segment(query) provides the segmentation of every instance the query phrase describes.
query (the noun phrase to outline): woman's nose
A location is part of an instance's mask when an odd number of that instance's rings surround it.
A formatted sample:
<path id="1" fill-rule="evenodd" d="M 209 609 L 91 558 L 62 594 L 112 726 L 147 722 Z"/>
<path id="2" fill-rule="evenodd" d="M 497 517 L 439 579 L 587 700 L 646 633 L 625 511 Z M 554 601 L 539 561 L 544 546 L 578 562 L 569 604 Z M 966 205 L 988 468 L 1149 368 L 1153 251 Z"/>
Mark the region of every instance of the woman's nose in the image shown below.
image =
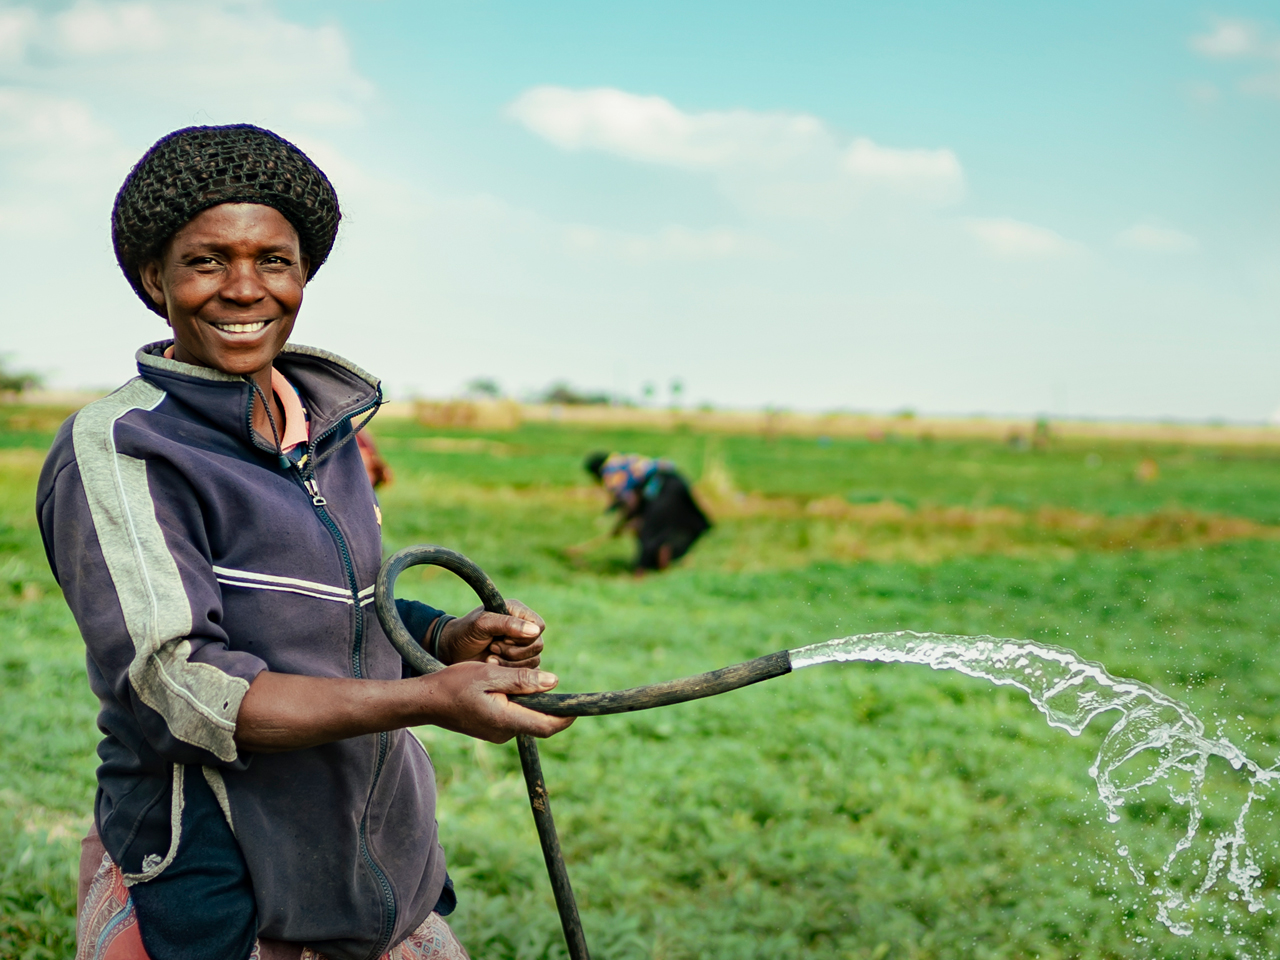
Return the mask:
<path id="1" fill-rule="evenodd" d="M 266 295 L 266 289 L 259 276 L 255 263 L 237 260 L 232 262 L 219 294 L 225 299 L 238 304 L 246 305 L 261 301 Z"/>

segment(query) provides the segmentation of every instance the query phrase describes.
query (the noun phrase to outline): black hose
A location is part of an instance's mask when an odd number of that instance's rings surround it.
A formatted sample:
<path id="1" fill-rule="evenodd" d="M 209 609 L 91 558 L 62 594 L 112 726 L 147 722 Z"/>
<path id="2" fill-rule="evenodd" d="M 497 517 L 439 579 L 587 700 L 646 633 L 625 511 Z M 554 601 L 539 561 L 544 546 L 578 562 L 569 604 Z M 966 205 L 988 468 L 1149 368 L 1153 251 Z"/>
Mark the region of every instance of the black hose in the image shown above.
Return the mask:
<path id="1" fill-rule="evenodd" d="M 375 590 L 375 609 L 385 632 L 406 662 L 425 675 L 445 668 L 443 664 L 425 651 L 406 629 L 395 605 L 394 582 L 405 567 L 420 564 L 438 565 L 456 573 L 475 591 L 487 611 L 509 614 L 506 603 L 494 584 L 481 569 L 464 556 L 442 547 L 422 545 L 400 551 L 384 563 L 379 572 Z M 559 842 L 542 773 L 536 740 L 530 735 L 517 736 L 517 745 L 532 810 L 569 954 L 571 960 L 590 960 L 587 944 Z"/>
<path id="2" fill-rule="evenodd" d="M 739 664 L 687 678 L 617 691 L 568 694 L 547 693 L 511 696 L 512 701 L 550 715 L 571 716 L 615 714 L 674 704 L 712 696 L 791 672 L 789 652 L 784 650 Z M 443 664 L 430 655 L 409 633 L 395 605 L 394 586 L 398 575 L 409 566 L 429 564 L 443 567 L 458 575 L 475 591 L 486 610 L 507 614 L 507 605 L 492 581 L 476 564 L 455 551 L 433 545 L 420 545 L 402 549 L 383 563 L 376 580 L 375 609 L 386 635 L 405 661 L 424 675 L 443 669 Z M 536 740 L 521 734 L 517 741 L 530 801 L 571 960 L 589 960 L 588 950 L 551 813 L 548 794 L 542 776 Z"/>
<path id="3" fill-rule="evenodd" d="M 791 669 L 789 653 L 783 650 L 739 664 L 691 677 L 617 691 L 582 693 L 544 693 L 512 696 L 512 700 L 532 709 L 556 716 L 608 715 L 665 706 L 716 695 L 789 673 Z M 422 673 L 431 673 L 443 666 L 427 653 L 406 629 L 395 606 L 393 590 L 396 578 L 407 567 L 420 564 L 439 565 L 455 573 L 471 586 L 487 609 L 505 611 L 505 604 L 495 585 L 479 567 L 463 555 L 439 546 L 419 545 L 399 551 L 384 563 L 378 575 L 375 596 L 376 610 L 385 632 L 405 660 Z"/>
<path id="4" fill-rule="evenodd" d="M 493 612 L 508 613 L 505 601 L 492 581 L 477 565 L 461 554 L 443 547 L 432 545 L 418 545 L 400 550 L 383 563 L 376 578 L 375 597 L 375 610 L 384 631 L 393 645 L 409 665 L 424 675 L 442 670 L 444 665 L 429 654 L 407 630 L 395 604 L 394 587 L 399 574 L 407 567 L 424 564 L 440 566 L 458 575 L 477 595 L 485 609 Z"/>

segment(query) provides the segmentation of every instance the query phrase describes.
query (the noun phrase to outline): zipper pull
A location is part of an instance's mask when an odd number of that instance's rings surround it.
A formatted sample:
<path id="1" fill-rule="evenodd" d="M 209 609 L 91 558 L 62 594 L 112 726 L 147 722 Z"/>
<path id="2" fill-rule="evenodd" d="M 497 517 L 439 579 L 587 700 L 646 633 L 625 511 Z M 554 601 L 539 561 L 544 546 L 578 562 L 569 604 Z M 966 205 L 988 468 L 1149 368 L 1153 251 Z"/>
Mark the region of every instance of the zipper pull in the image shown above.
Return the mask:
<path id="1" fill-rule="evenodd" d="M 304 485 L 311 496 L 312 501 L 315 506 L 326 506 L 327 500 L 318 492 L 318 486 L 314 477 L 304 479 Z"/>

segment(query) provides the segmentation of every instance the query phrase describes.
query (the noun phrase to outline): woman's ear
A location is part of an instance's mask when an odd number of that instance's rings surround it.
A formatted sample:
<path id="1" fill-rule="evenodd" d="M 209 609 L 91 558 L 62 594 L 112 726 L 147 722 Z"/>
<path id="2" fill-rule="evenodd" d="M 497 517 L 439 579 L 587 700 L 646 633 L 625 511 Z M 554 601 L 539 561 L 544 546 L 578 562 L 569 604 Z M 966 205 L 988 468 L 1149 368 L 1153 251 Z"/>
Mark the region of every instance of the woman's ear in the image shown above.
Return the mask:
<path id="1" fill-rule="evenodd" d="M 301 254 L 299 258 L 299 263 L 302 273 L 302 284 L 304 289 L 309 280 L 310 270 L 310 258 L 305 254 Z"/>
<path id="2" fill-rule="evenodd" d="M 166 304 L 166 300 L 161 280 L 161 265 L 159 260 L 151 260 L 140 267 L 140 279 L 143 287 L 156 305 L 163 308 Z"/>

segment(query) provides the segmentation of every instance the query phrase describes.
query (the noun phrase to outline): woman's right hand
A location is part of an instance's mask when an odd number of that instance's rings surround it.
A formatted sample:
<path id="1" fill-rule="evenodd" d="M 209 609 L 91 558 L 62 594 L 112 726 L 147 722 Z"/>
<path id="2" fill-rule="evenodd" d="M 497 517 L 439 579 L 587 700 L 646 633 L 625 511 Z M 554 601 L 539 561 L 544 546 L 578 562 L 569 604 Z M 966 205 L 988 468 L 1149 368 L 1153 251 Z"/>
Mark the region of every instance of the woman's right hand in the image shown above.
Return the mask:
<path id="1" fill-rule="evenodd" d="M 548 672 L 531 668 L 500 666 L 495 663 L 467 661 L 451 665 L 440 671 L 409 681 L 423 686 L 425 722 L 489 742 L 504 743 L 517 734 L 527 734 L 544 739 L 567 728 L 575 718 L 550 716 L 522 706 L 510 700 L 509 695 L 547 692 L 558 684 L 558 677 Z"/>

